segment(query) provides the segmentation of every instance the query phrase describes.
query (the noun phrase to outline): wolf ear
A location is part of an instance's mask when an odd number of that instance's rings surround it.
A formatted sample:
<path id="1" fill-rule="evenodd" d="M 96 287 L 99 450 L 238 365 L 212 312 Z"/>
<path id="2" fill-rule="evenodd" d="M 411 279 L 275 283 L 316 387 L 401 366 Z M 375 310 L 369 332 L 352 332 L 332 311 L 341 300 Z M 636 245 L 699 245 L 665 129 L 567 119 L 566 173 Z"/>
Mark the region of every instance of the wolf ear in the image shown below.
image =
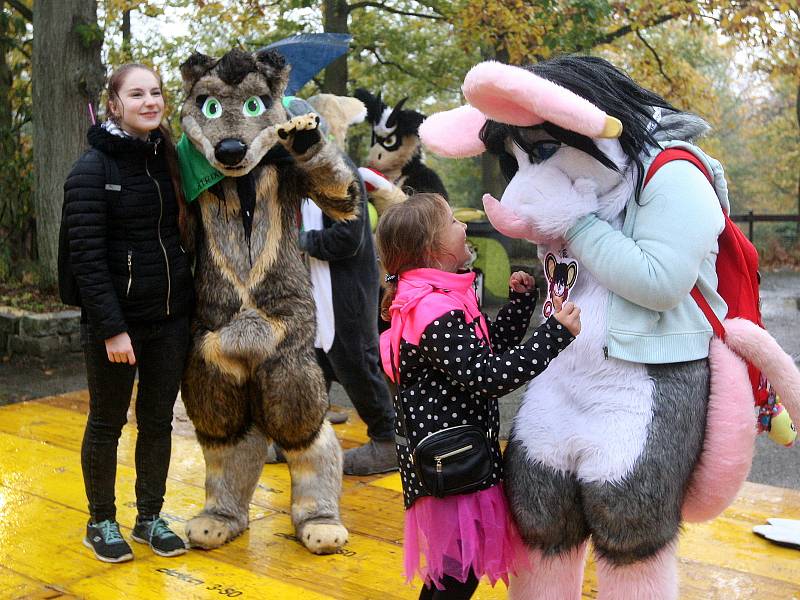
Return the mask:
<path id="1" fill-rule="evenodd" d="M 377 97 L 373 95 L 364 88 L 359 88 L 354 91 L 354 96 L 366 106 L 367 112 L 367 121 L 374 126 L 375 124 L 379 122 L 385 107 L 380 98 L 380 93 Z"/>
<path id="2" fill-rule="evenodd" d="M 210 70 L 216 64 L 217 59 L 203 54 L 199 52 L 194 52 L 189 58 L 180 65 L 180 70 L 183 82 L 183 89 L 185 93 L 189 92 L 196 81 Z"/>
<path id="3" fill-rule="evenodd" d="M 274 49 L 261 49 L 254 54 L 259 72 L 265 76 L 273 96 L 281 96 L 288 82 L 290 68 L 284 56 Z"/>
<path id="4" fill-rule="evenodd" d="M 426 115 L 420 113 L 416 111 L 404 111 L 403 118 L 407 125 L 408 129 L 417 132 L 420 126 L 426 119 Z"/>

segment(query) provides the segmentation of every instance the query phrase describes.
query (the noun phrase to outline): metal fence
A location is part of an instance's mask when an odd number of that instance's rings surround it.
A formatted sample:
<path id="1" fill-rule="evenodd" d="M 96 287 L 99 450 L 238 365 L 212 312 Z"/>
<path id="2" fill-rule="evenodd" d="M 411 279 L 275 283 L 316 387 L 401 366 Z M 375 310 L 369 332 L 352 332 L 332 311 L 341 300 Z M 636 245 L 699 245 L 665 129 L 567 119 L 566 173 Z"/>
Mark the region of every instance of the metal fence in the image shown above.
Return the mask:
<path id="1" fill-rule="evenodd" d="M 732 214 L 731 219 L 737 223 L 747 223 L 747 235 L 752 242 L 754 238 L 754 224 L 757 222 L 770 222 L 774 223 L 787 222 L 792 222 L 797 223 L 800 230 L 800 215 L 796 214 L 756 214 L 751 210 L 746 213 Z"/>

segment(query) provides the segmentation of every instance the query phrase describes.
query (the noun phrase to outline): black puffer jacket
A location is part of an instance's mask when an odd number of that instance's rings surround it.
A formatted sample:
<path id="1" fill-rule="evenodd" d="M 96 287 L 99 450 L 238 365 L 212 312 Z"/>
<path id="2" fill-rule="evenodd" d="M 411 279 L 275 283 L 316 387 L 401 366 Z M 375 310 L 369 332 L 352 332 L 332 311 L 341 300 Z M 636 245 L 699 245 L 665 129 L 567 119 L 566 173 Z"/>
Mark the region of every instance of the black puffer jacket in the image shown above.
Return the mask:
<path id="1" fill-rule="evenodd" d="M 105 168 L 101 157 L 92 152 L 85 153 L 74 165 L 64 185 L 65 216 L 68 233 L 71 266 L 79 288 L 84 314 L 98 338 L 106 339 L 127 330 L 127 323 L 154 322 L 186 314 L 192 309 L 193 285 L 189 263 L 181 246 L 177 222 L 178 208 L 168 170 L 161 135 L 153 131 L 150 141 L 118 137 L 95 124 L 88 132 L 88 142 L 117 163 L 121 181 L 121 191 L 110 205 L 107 201 Z"/>

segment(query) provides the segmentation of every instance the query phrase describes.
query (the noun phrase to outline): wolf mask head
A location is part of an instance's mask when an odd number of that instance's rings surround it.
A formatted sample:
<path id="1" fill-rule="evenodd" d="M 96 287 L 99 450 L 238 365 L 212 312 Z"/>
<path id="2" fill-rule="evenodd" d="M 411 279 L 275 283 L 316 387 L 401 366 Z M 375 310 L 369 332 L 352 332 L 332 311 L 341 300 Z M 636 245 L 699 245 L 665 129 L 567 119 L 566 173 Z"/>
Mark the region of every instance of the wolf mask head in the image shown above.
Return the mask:
<path id="1" fill-rule="evenodd" d="M 367 110 L 367 120 L 372 126 L 372 143 L 367 161 L 368 165 L 385 173 L 400 169 L 416 155 L 420 153 L 418 130 L 425 116 L 417 111 L 402 109 L 407 99 L 400 100 L 393 108 L 389 108 L 382 100 L 380 94 L 374 96 L 362 87 L 354 92 L 354 96 L 363 102 Z"/>
<path id="2" fill-rule="evenodd" d="M 280 54 L 272 50 L 264 50 L 254 53 L 233 49 L 218 59 L 194 52 L 180 67 L 186 99 L 181 110 L 182 129 L 195 146 L 216 169 L 228 176 L 239 177 L 249 173 L 278 140 L 276 127 L 288 120 L 281 101 L 286 86 L 290 68 Z"/>

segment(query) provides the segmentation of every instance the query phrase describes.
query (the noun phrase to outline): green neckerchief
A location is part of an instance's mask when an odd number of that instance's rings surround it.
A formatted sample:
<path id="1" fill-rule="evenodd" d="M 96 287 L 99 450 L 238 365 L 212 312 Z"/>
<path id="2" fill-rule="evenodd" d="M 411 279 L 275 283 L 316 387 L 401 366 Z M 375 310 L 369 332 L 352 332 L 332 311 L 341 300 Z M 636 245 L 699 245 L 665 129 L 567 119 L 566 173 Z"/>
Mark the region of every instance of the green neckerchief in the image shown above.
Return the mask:
<path id="1" fill-rule="evenodd" d="M 188 138 L 184 133 L 176 146 L 184 194 L 187 202 L 192 202 L 203 192 L 226 176 L 214 168 Z"/>

